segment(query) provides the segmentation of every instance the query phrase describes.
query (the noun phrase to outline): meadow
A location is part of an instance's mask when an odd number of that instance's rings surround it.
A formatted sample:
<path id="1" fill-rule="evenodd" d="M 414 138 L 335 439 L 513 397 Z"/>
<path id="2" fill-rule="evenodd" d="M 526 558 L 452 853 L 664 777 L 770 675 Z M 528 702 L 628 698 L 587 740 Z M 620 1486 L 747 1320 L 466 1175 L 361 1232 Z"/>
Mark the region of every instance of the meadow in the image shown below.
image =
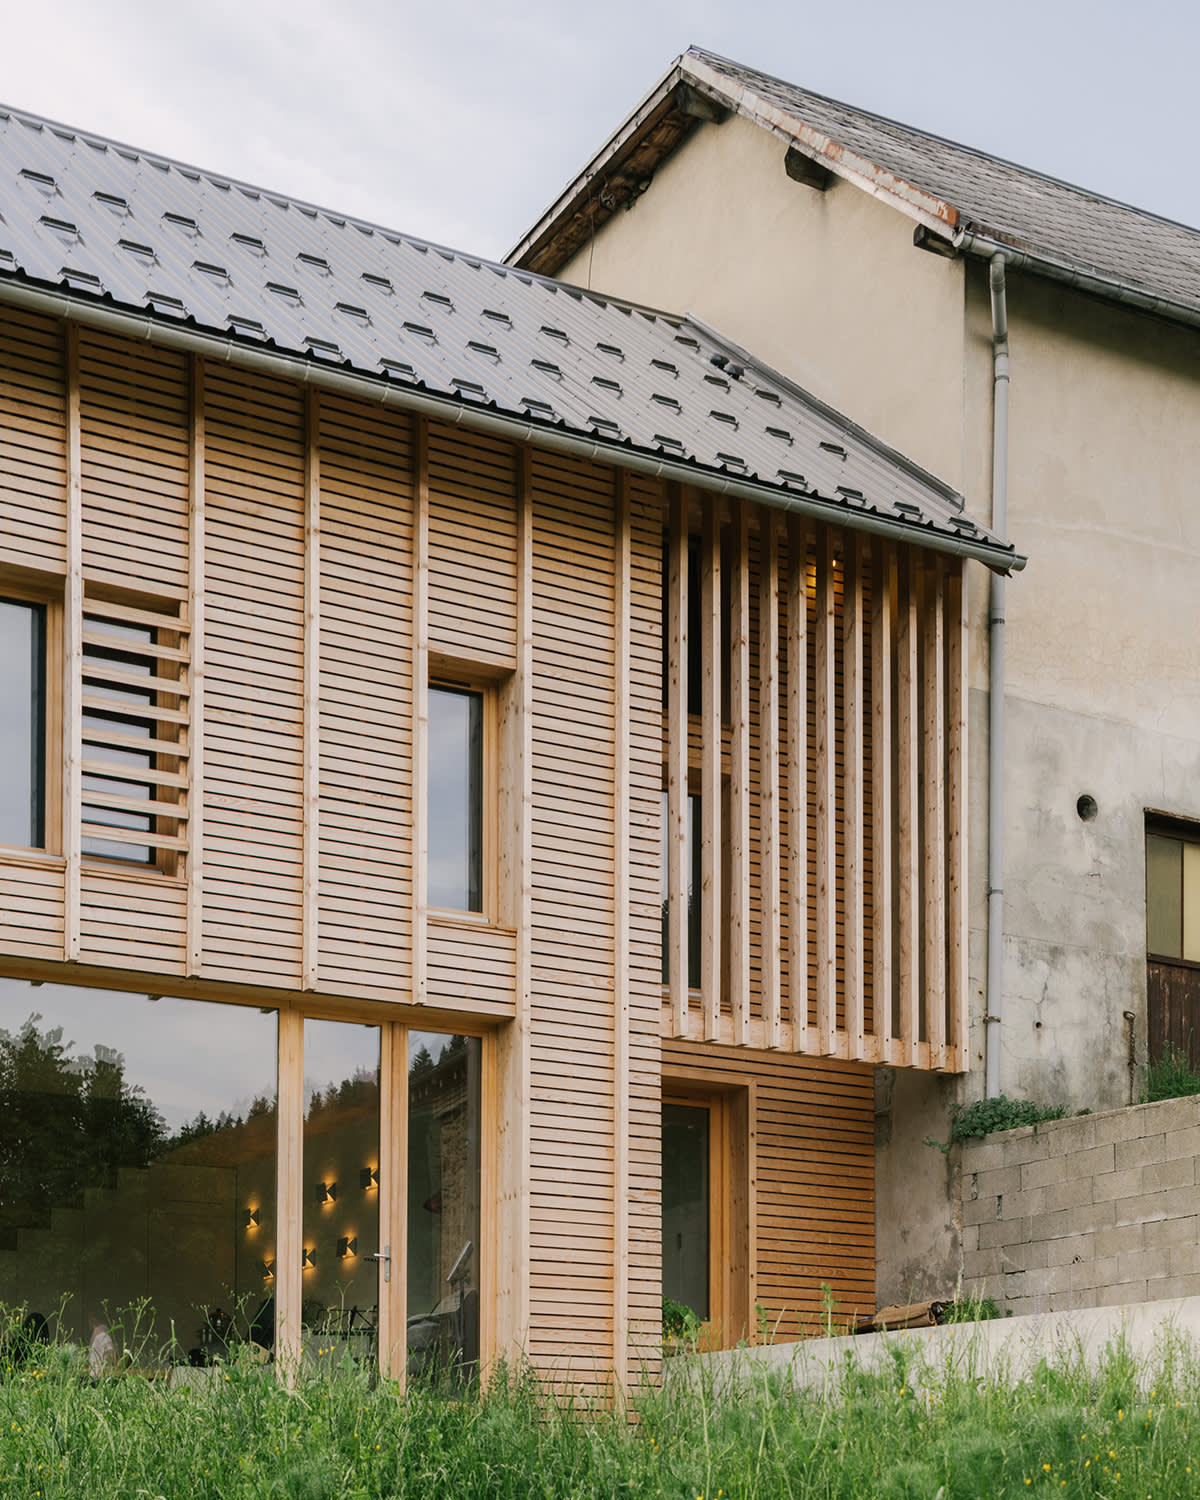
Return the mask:
<path id="1" fill-rule="evenodd" d="M 953 1369 L 921 1364 L 898 1342 L 883 1373 L 863 1374 L 848 1359 L 827 1398 L 790 1388 L 777 1376 L 764 1376 L 733 1393 L 717 1389 L 700 1363 L 673 1367 L 689 1377 L 635 1393 L 626 1414 L 603 1402 L 553 1398 L 527 1378 L 501 1373 L 486 1392 L 449 1400 L 424 1391 L 405 1396 L 350 1365 L 301 1379 L 288 1391 L 269 1368 L 234 1357 L 189 1386 L 127 1372 L 90 1380 L 76 1351 L 49 1344 L 26 1364 L 0 1364 L 0 1495 L 32 1500 L 264 1500 L 352 1500 L 410 1496 L 534 1500 L 659 1496 L 674 1500 L 748 1500 L 752 1497 L 869 1497 L 873 1500 L 998 1500 L 1002 1497 L 1178 1497 L 1200 1495 L 1200 1350 L 1165 1333 L 1152 1357 L 1140 1363 L 1118 1344 L 1090 1372 L 1069 1353 L 1018 1381 L 962 1363 Z"/>

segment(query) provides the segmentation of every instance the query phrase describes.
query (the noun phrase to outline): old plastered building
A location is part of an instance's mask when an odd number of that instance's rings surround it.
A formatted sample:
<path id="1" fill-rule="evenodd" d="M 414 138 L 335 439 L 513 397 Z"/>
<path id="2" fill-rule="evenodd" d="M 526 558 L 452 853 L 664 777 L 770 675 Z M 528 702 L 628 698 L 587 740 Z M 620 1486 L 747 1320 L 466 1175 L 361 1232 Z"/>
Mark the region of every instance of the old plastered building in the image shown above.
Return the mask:
<path id="1" fill-rule="evenodd" d="M 990 585 L 980 571 L 970 585 L 971 853 L 970 902 L 971 1076 L 961 1089 L 910 1076 L 881 1089 L 878 1221 L 881 1295 L 932 1294 L 953 1286 L 956 1260 L 944 1161 L 921 1141 L 945 1138 L 949 1103 L 996 1092 L 1092 1111 L 1129 1103 L 1142 1064 L 1171 1044 L 1200 1049 L 1200 654 L 1195 566 L 1200 530 L 1195 494 L 1200 412 L 1200 233 L 694 49 L 686 52 L 511 253 L 510 261 L 584 286 L 687 309 L 712 322 L 956 486 L 973 511 L 1020 538 L 1032 561 L 1018 588 Z"/>
<path id="2" fill-rule="evenodd" d="M 143 1363 L 206 1359 L 236 1338 L 288 1355 L 376 1350 L 393 1371 L 446 1376 L 507 1351 L 600 1382 L 655 1364 L 663 1293 L 693 1308 L 722 1343 L 769 1321 L 786 1338 L 820 1313 L 824 1283 L 848 1312 L 874 1305 L 873 1067 L 952 1073 L 967 1067 L 965 560 L 1008 571 L 1024 559 L 965 514 L 959 494 L 700 323 L 576 291 L 9 110 L 0 121 L 0 748 L 0 1083 L 9 1151 L 0 1204 L 0 1300 L 54 1316 L 78 1336 L 107 1323 Z M 139 1341 L 124 1310 L 148 1298 Z"/>

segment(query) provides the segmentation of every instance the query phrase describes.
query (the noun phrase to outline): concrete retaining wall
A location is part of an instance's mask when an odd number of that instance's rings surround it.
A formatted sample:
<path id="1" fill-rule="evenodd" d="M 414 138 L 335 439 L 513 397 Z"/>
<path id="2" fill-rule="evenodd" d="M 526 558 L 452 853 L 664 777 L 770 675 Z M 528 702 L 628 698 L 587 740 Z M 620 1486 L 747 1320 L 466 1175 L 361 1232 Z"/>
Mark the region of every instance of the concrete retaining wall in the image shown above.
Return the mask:
<path id="1" fill-rule="evenodd" d="M 991 1296 L 1015 1315 L 1200 1295 L 1200 1095 L 1044 1124 L 994 1135 L 962 1145 L 959 1174 L 963 1292 Z"/>

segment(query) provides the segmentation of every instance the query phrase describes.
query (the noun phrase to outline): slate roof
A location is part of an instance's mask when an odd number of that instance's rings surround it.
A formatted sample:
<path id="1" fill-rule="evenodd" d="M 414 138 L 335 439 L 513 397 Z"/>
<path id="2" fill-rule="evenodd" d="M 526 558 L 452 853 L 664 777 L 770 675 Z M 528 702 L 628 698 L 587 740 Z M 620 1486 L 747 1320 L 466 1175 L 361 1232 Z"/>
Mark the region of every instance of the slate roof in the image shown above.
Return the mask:
<path id="1" fill-rule="evenodd" d="M 1200 321 L 1200 232 L 978 151 L 820 95 L 699 48 L 690 48 L 507 258 L 510 262 L 552 273 L 602 221 L 642 189 L 654 167 L 697 122 L 683 95 L 688 91 L 771 130 L 821 166 L 876 193 L 957 246 L 973 238 L 1009 248 L 1047 274 L 1081 282 L 1102 295 L 1132 292 L 1141 305 L 1188 322 Z"/>
<path id="2" fill-rule="evenodd" d="M 963 514 L 959 495 L 700 323 L 581 291 L 22 113 L 0 108 L 0 295 L 73 316 L 130 322 L 139 332 L 251 362 L 281 358 L 306 379 L 355 380 L 367 392 L 387 386 L 387 397 L 552 444 L 556 436 L 589 441 L 597 458 L 666 473 L 872 529 L 882 529 L 1008 569 L 1025 560 Z"/>

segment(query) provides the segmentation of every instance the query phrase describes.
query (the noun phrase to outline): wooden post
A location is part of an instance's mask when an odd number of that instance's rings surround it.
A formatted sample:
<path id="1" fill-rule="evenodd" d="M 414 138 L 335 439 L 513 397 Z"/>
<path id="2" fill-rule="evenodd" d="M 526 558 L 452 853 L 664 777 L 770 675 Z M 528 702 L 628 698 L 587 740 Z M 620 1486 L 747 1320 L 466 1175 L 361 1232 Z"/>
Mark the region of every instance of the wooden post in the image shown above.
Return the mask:
<path id="1" fill-rule="evenodd" d="M 402 1393 L 405 1387 L 407 1360 L 407 1221 L 408 1059 L 406 1030 L 396 1023 L 381 1027 L 379 1148 L 378 1251 L 389 1254 L 388 1262 L 379 1262 L 377 1349 L 380 1374 L 397 1382 Z"/>
<path id="2" fill-rule="evenodd" d="M 734 536 L 731 626 L 730 839 L 731 898 L 730 927 L 730 979 L 733 1043 L 739 1046 L 748 1045 L 750 1034 L 750 580 L 749 506 L 743 499 L 732 502 Z"/>
<path id="3" fill-rule="evenodd" d="M 759 637 L 760 885 L 761 927 L 761 1009 L 766 1047 L 777 1048 L 781 1045 L 781 979 L 779 701 L 778 558 L 774 511 L 764 506 L 760 514 Z"/>
<path id="4" fill-rule="evenodd" d="M 722 729 L 721 524 L 719 506 L 714 496 L 705 496 L 700 575 L 701 599 L 702 724 L 701 729 L 701 989 L 705 1040 L 717 1040 L 720 1032 L 722 925 Z"/>
<path id="5" fill-rule="evenodd" d="M 614 940 L 614 1094 L 613 1117 L 614 1152 L 613 1173 L 613 1365 L 618 1399 L 623 1399 L 628 1373 L 629 1281 L 630 1018 L 630 729 L 631 583 L 632 549 L 628 471 L 617 469 L 614 559 Z"/>
<path id="6" fill-rule="evenodd" d="M 187 974 L 196 975 L 203 966 L 204 863 L 205 625 L 205 428 L 204 361 L 195 354 L 190 359 L 189 546 L 189 580 L 190 718 L 188 730 L 187 797 L 188 818 L 187 887 Z"/>
<path id="7" fill-rule="evenodd" d="M 412 914 L 412 1003 L 423 1004 L 426 1000 L 427 948 L 428 830 L 428 713 L 429 502 L 428 419 L 414 418 L 414 480 L 412 642 Z"/>
<path id="8" fill-rule="evenodd" d="M 683 1038 L 687 1033 L 689 976 L 688 913 L 688 704 L 688 543 L 686 498 L 681 485 L 669 487 L 668 596 L 668 752 L 667 783 L 668 801 L 666 845 L 668 917 L 668 977 L 672 1035 Z"/>
<path id="9" fill-rule="evenodd" d="M 793 1049 L 800 1052 L 808 1049 L 808 796 L 807 709 L 808 674 L 807 587 L 809 524 L 803 517 L 788 517 L 788 707 L 787 711 L 789 824 L 788 867 L 789 894 L 788 935 L 789 1003 Z"/>
<path id="10" fill-rule="evenodd" d="M 968 997 L 967 824 L 966 795 L 968 719 L 967 656 L 968 623 L 966 563 L 948 571 L 946 597 L 948 772 L 947 814 L 948 818 L 948 910 L 949 936 L 948 1009 L 950 1029 L 948 1067 L 959 1072 L 968 1070 Z"/>
<path id="11" fill-rule="evenodd" d="M 837 925 L 836 888 L 836 693 L 834 552 L 832 528 L 823 525 L 818 532 L 816 552 L 815 726 L 816 737 L 816 991 L 817 1050 L 820 1055 L 831 1055 L 836 1049 Z"/>
<path id="12" fill-rule="evenodd" d="M 921 879 L 918 819 L 920 801 L 918 751 L 918 636 L 917 619 L 918 563 L 911 548 L 906 549 L 901 559 L 897 616 L 897 796 L 899 983 L 899 1045 L 893 1060 L 903 1066 L 915 1066 L 919 1038 L 919 958 Z"/>
<path id="13" fill-rule="evenodd" d="M 892 1057 L 893 999 L 892 919 L 893 911 L 892 852 L 892 659 L 894 630 L 895 550 L 891 541 L 876 539 L 873 551 L 871 651 L 872 695 L 872 928 L 874 1027 L 877 1059 L 885 1064 Z"/>
<path id="14" fill-rule="evenodd" d="M 944 575 L 940 556 L 928 558 L 925 573 L 926 582 L 922 625 L 924 762 L 922 782 L 924 836 L 923 841 L 923 890 L 926 1029 L 932 1070 L 946 1069 L 946 885 L 945 846 Z"/>
<path id="15" fill-rule="evenodd" d="M 302 1347 L 301 1318 L 302 1286 L 303 1216 L 302 1166 L 304 1101 L 303 1072 L 303 1015 L 285 1006 L 278 1012 L 278 1069 L 277 1116 L 279 1123 L 276 1180 L 275 1349 L 277 1367 L 286 1384 L 292 1386 L 299 1370 Z"/>
<path id="16" fill-rule="evenodd" d="M 302 988 L 315 989 L 319 980 L 320 850 L 320 634 L 321 630 L 320 493 L 320 392 L 310 385 L 306 393 L 306 465 L 304 681 L 303 730 L 303 890 L 302 913 Z"/>
<path id="17" fill-rule="evenodd" d="M 81 936 L 82 701 L 83 565 L 82 459 L 79 325 L 68 321 L 66 328 L 67 398 L 66 447 L 66 573 L 64 595 L 63 725 L 64 755 L 62 831 L 65 866 L 64 925 L 64 958 L 69 962 L 79 959 Z"/>
<path id="18" fill-rule="evenodd" d="M 867 1057 L 865 1030 L 865 979 L 863 929 L 864 895 L 864 841 L 863 818 L 864 759 L 863 614 L 860 534 L 849 530 L 844 535 L 842 631 L 843 659 L 843 736 L 844 954 L 843 961 L 844 1017 L 848 1056 L 861 1061 Z"/>

